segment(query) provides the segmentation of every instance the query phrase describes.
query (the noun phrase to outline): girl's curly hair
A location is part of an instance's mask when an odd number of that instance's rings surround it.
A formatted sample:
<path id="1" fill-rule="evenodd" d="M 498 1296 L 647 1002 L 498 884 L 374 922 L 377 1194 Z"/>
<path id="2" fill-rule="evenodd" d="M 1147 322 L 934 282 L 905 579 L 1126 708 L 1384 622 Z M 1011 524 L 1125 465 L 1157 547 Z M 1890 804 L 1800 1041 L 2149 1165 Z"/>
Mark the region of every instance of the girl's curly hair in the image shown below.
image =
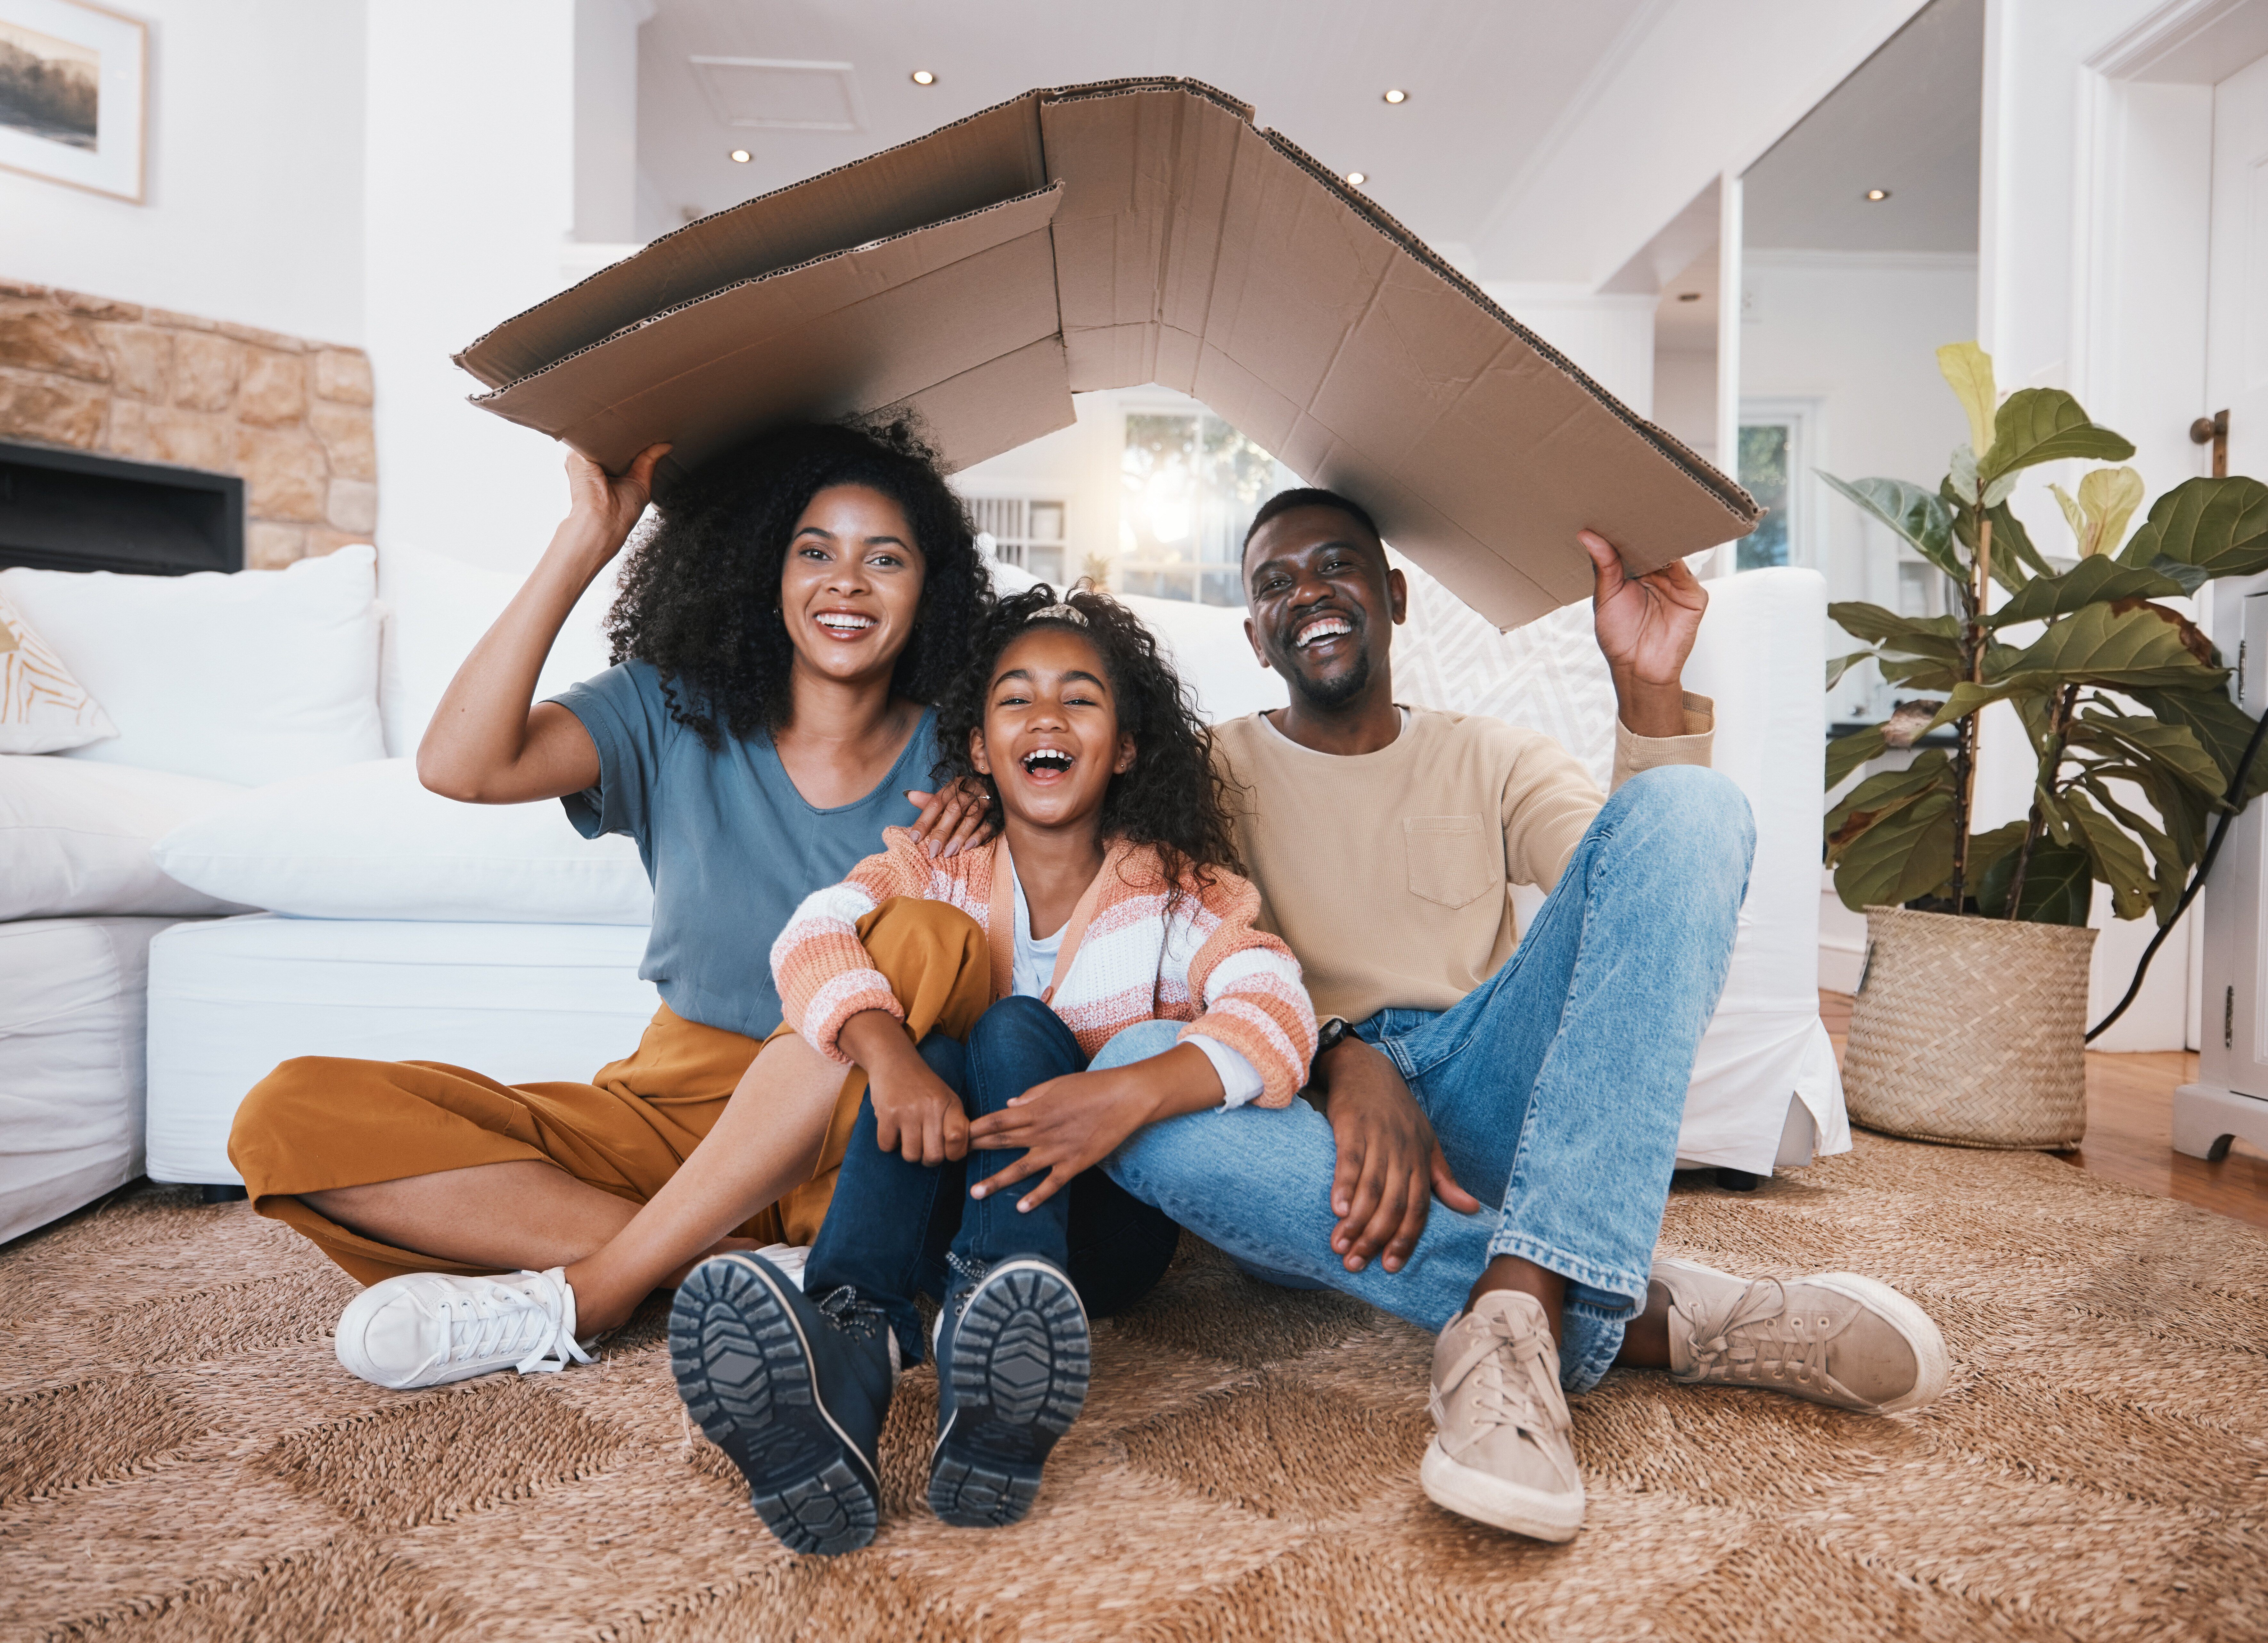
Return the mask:
<path id="1" fill-rule="evenodd" d="M 946 483 L 938 457 L 909 418 L 890 422 L 797 425 L 772 431 L 710 458 L 658 502 L 659 523 L 633 549 L 606 625 L 614 660 L 644 659 L 659 673 L 673 715 L 715 751 L 723 739 L 784 728 L 793 712 L 789 682 L 793 650 L 779 606 L 786 554 L 798 521 L 815 493 L 838 484 L 865 485 L 890 497 L 904 510 L 925 568 L 919 620 L 895 665 L 892 688 L 917 703 L 934 703 L 962 662 L 967 638 L 991 610 L 992 591 L 965 506 Z"/>
<path id="2" fill-rule="evenodd" d="M 1229 788 L 1213 762 L 1211 733 L 1150 631 L 1130 610 L 1083 583 L 1060 594 L 1045 583 L 999 601 L 973 641 L 965 663 L 937 705 L 940 757 L 933 776 L 939 782 L 964 777 L 983 784 L 998 807 L 998 791 L 991 778 L 976 773 L 970 752 L 972 735 L 983 730 L 993 671 L 1009 644 L 1034 631 L 1053 627 L 1079 635 L 1093 646 L 1104 664 L 1122 731 L 1133 736 L 1137 755 L 1130 769 L 1111 778 L 1101 812 L 1101 836 L 1154 849 L 1175 900 L 1187 883 L 1208 886 L 1216 870 L 1243 871 L 1234 844 Z"/>

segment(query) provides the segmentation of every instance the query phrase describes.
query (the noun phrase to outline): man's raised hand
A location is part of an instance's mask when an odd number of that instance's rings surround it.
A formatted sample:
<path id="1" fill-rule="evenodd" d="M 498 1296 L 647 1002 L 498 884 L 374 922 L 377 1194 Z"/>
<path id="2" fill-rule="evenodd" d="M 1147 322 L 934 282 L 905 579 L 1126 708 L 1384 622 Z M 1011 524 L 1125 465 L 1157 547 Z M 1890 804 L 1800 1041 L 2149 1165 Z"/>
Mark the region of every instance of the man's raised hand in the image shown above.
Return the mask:
<path id="1" fill-rule="evenodd" d="M 1594 566 L 1594 632 L 1613 675 L 1622 721 L 1635 735 L 1671 737 L 1683 733 L 1682 669 L 1690 656 L 1707 601 L 1706 590 L 1681 560 L 1639 578 L 1628 576 L 1616 547 L 1598 533 L 1583 530 L 1577 538 Z"/>

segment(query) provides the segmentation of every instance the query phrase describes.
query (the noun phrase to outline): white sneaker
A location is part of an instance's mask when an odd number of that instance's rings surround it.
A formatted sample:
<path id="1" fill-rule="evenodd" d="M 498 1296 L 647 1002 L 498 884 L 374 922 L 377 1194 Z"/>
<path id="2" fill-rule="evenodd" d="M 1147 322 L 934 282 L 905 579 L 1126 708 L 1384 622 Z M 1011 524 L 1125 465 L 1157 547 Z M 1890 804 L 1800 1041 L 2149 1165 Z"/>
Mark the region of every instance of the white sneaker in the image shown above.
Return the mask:
<path id="1" fill-rule="evenodd" d="M 341 1315 L 334 1342 L 339 1363 L 351 1374 L 380 1386 L 401 1390 L 441 1384 L 509 1368 L 523 1373 L 557 1371 L 571 1361 L 592 1362 L 592 1356 L 575 1339 L 576 1301 L 563 1268 L 491 1277 L 465 1277 L 432 1273 L 407 1274 L 381 1281 L 354 1299 Z"/>
<path id="2" fill-rule="evenodd" d="M 1523 1293 L 1489 1291 L 1443 1328 L 1435 1346 L 1429 1405 L 1438 1430 L 1421 1463 L 1420 1486 L 1435 1503 L 1474 1520 L 1554 1544 L 1572 1539 L 1584 1522 L 1585 1495 L 1570 1436 L 1570 1417 L 1559 1380 L 1559 1361 L 1541 1303 Z"/>
<path id="3" fill-rule="evenodd" d="M 753 1251 L 795 1284 L 799 1291 L 804 1287 L 804 1276 L 811 1247 L 774 1243 Z"/>
<path id="4" fill-rule="evenodd" d="M 1743 1278 L 1686 1260 L 1661 1258 L 1653 1263 L 1652 1280 L 1669 1290 L 1668 1337 L 1674 1380 L 1771 1390 L 1845 1409 L 1881 1415 L 1922 1408 L 1937 1399 L 1949 1381 L 1950 1358 L 1940 1331 L 1918 1305 L 1880 1280 L 1842 1271 L 1779 1280 Z"/>

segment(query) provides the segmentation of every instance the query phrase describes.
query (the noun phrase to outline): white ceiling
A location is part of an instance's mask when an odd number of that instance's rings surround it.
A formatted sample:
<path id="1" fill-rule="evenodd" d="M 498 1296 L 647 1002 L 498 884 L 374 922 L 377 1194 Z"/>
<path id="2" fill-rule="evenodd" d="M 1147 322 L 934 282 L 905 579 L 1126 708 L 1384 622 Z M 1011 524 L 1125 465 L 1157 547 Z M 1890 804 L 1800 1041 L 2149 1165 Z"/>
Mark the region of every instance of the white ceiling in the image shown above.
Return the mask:
<path id="1" fill-rule="evenodd" d="M 1339 172 L 1364 171 L 1373 197 L 1416 232 L 1456 258 L 1597 66 L 1660 8 L 1646 0 L 1153 0 L 1138 4 L 1066 4 L 1064 0 L 663 0 L 639 33 L 638 157 L 648 234 L 865 156 L 1038 86 L 1165 73 L 1203 79 L 1256 106 L 1257 118 Z M 689 62 L 696 55 L 850 63 L 849 74 L 815 73 L 785 112 L 828 119 L 847 102 L 860 127 L 852 132 L 734 128 L 718 116 L 718 99 Z M 1388 86 L 1410 93 L 1399 107 L 1381 100 Z M 939 77 L 927 89 L 909 80 L 917 68 Z M 747 165 L 728 158 L 734 147 L 752 152 Z"/>
<path id="2" fill-rule="evenodd" d="M 1744 175 L 1743 243 L 1751 248 L 1974 253 L 1978 244 L 1984 0 L 1934 0 L 1840 84 Z M 1889 188 L 1891 197 L 1877 204 L 1864 201 L 1866 190 Z"/>

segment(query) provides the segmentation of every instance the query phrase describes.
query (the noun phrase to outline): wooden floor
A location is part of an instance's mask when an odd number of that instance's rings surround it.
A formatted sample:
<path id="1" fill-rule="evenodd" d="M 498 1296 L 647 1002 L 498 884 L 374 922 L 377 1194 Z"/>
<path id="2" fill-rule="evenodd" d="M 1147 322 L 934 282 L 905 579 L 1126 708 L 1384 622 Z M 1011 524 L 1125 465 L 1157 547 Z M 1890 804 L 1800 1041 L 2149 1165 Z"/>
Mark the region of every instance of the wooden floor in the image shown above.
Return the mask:
<path id="1" fill-rule="evenodd" d="M 2083 1148 L 2061 1156 L 2076 1167 L 2147 1192 L 2168 1196 L 2268 1229 L 2268 1155 L 2238 1141 L 2225 1161 L 2216 1164 L 2176 1153 L 2170 1147 L 2171 1097 L 2176 1085 L 2196 1080 L 2198 1057 L 2191 1052 L 2115 1053 L 2089 1052 L 2088 1060 L 2088 1130 Z M 1821 1012 L 1839 1053 L 1849 1025 L 1852 996 L 1822 990 Z"/>

